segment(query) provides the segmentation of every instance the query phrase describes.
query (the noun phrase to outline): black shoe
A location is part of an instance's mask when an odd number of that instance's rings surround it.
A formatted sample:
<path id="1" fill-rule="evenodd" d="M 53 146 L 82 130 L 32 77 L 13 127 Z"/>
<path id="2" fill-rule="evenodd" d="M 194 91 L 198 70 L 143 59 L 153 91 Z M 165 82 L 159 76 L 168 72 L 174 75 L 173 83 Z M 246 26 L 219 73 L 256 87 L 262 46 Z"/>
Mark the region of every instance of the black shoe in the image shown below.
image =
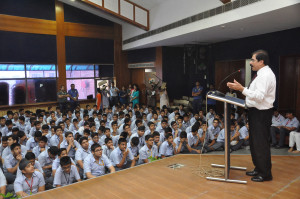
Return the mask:
<path id="1" fill-rule="evenodd" d="M 285 147 L 278 145 L 277 145 L 276 144 L 275 149 L 281 149 Z"/>
<path id="2" fill-rule="evenodd" d="M 246 172 L 246 175 L 251 176 L 257 176 L 258 174 L 258 172 L 254 170 L 252 171 L 250 171 Z"/>
<path id="3" fill-rule="evenodd" d="M 277 145 L 275 144 L 273 144 L 270 146 L 275 148 Z"/>
<path id="4" fill-rule="evenodd" d="M 255 182 L 272 181 L 270 180 L 272 180 L 272 176 L 268 177 L 263 177 L 259 175 L 258 176 L 252 177 L 251 180 Z"/>

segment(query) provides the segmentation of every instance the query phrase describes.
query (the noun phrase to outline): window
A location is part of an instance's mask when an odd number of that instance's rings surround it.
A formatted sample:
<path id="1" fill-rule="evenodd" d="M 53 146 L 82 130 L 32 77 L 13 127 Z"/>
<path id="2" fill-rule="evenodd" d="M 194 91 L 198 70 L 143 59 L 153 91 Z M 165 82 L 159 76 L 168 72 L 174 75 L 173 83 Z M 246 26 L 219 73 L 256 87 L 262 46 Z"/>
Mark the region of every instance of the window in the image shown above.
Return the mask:
<path id="1" fill-rule="evenodd" d="M 56 89 L 56 82 L 57 78 L 56 71 L 56 65 L 52 64 L 0 64 L 0 105 L 10 105 L 41 102 L 55 101 L 57 100 Z"/>

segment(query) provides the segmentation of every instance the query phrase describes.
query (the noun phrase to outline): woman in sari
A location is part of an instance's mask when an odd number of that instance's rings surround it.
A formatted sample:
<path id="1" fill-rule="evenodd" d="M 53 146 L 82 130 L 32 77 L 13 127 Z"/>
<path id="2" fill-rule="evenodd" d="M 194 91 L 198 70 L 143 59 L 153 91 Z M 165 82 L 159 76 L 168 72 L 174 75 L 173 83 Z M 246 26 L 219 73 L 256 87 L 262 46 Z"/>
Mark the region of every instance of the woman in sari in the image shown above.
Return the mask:
<path id="1" fill-rule="evenodd" d="M 134 108 L 136 104 L 139 104 L 139 92 L 138 88 L 136 84 L 133 85 L 133 90 L 131 94 L 131 100 L 130 100 L 133 104 L 132 108 L 133 106 Z"/>
<path id="2" fill-rule="evenodd" d="M 100 88 L 97 88 L 97 92 L 96 99 L 97 110 L 99 111 L 101 107 L 101 100 L 102 102 L 101 97 L 101 92 Z"/>

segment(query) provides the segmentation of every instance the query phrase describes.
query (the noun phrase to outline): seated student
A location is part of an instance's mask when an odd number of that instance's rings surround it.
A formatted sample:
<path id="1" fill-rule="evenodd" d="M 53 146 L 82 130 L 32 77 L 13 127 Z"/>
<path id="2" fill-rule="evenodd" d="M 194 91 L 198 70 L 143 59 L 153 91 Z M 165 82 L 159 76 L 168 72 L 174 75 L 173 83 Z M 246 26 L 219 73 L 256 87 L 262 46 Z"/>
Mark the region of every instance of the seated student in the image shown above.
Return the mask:
<path id="1" fill-rule="evenodd" d="M 157 112 L 153 111 L 152 114 L 152 119 L 150 121 L 154 123 L 157 128 L 158 124 L 161 120 L 159 120 Z"/>
<path id="2" fill-rule="evenodd" d="M 187 136 L 188 145 L 192 148 L 196 150 L 195 151 L 198 153 L 201 153 L 202 143 L 201 145 L 200 137 L 198 133 L 198 132 L 200 125 L 198 122 L 196 123 L 192 126 L 192 128 L 191 133 L 188 133 Z"/>
<path id="3" fill-rule="evenodd" d="M 117 121 L 113 121 L 111 125 L 112 127 L 111 131 L 111 135 L 114 147 L 117 147 L 118 145 L 119 136 L 118 133 L 119 135 L 118 130 L 118 126 Z"/>
<path id="4" fill-rule="evenodd" d="M 135 138 L 132 138 L 130 142 L 127 143 L 127 147 L 131 152 L 134 157 L 136 162 L 137 162 L 139 158 L 139 154 L 138 151 L 139 153 L 138 147 L 139 141 L 138 137 L 133 137 Z"/>
<path id="5" fill-rule="evenodd" d="M 31 163 L 34 167 L 35 171 L 37 171 L 43 174 L 44 173 L 42 168 L 40 164 L 36 159 L 36 157 L 34 153 L 33 152 L 29 152 L 25 155 L 25 159 L 26 159 L 31 162 Z M 22 175 L 22 173 L 20 169 L 18 167 L 17 172 L 17 178 L 20 175 Z"/>
<path id="6" fill-rule="evenodd" d="M 164 129 L 167 127 L 167 123 L 168 124 L 166 120 L 162 120 L 161 125 L 156 127 L 155 131 L 159 132 L 160 134 L 164 134 L 165 133 Z"/>
<path id="7" fill-rule="evenodd" d="M 138 137 L 139 139 L 139 146 L 138 144 L 139 151 L 145 144 L 145 137 L 144 135 L 145 131 L 145 127 L 143 126 L 139 126 L 138 129 L 137 133 L 132 134 L 131 138 L 130 136 L 130 142 L 133 137 Z"/>
<path id="8" fill-rule="evenodd" d="M 3 136 L 1 139 L 0 150 L 0 161 L 1 159 L 0 164 L 4 161 L 2 161 L 3 156 L 2 155 L 4 150 L 7 148 L 8 144 L 8 137 L 7 136 Z"/>
<path id="9" fill-rule="evenodd" d="M 8 155 L 12 154 L 12 152 L 10 148 L 10 146 L 14 143 L 18 143 L 19 141 L 19 137 L 15 135 L 11 135 L 7 137 L 8 139 L 7 138 L 7 143 L 8 147 L 5 148 L 2 153 L 2 159 L 4 160 Z M 21 152 L 23 156 L 27 153 L 27 150 L 25 146 L 21 145 Z"/>
<path id="10" fill-rule="evenodd" d="M 160 147 L 159 152 L 159 156 L 162 158 L 168 157 L 173 155 L 177 154 L 176 148 L 176 144 L 173 141 L 173 135 L 170 133 L 168 133 L 165 138 L 166 138 L 166 141 L 163 142 Z"/>
<path id="11" fill-rule="evenodd" d="M 104 155 L 102 155 L 102 149 L 100 145 L 98 144 L 93 144 L 91 147 L 92 154 L 88 155 L 84 160 L 84 172 L 88 179 L 94 178 L 105 174 L 105 167 L 109 169 L 111 173 L 115 173 L 115 169 L 112 164 L 110 160 Z"/>
<path id="12" fill-rule="evenodd" d="M 60 148 L 66 148 L 68 156 L 72 158 L 73 159 L 75 159 L 75 154 L 77 149 L 80 148 L 80 144 L 75 140 L 74 141 L 73 133 L 71 132 L 66 132 L 65 135 L 65 140 L 60 144 Z"/>
<path id="13" fill-rule="evenodd" d="M 287 134 L 288 136 L 291 131 L 295 131 L 297 130 L 299 126 L 299 122 L 295 116 L 294 115 L 293 111 L 287 111 L 286 116 L 287 119 L 285 119 L 281 126 L 276 127 L 278 128 L 272 128 L 271 130 L 272 146 L 278 149 L 279 149 L 284 147 L 285 137 Z M 277 144 L 276 135 L 278 132 L 280 135 L 280 139 L 278 145 L 275 144 Z"/>
<path id="14" fill-rule="evenodd" d="M 91 133 L 89 129 L 84 129 L 83 134 L 82 138 L 83 137 L 84 137 L 88 138 L 89 142 L 92 138 L 91 137 Z M 79 134 L 79 133 L 78 132 L 78 134 Z"/>
<path id="15" fill-rule="evenodd" d="M 45 125 L 42 126 L 42 135 L 45 136 L 49 135 L 50 134 L 51 135 L 50 127 L 49 126 L 45 124 Z"/>
<path id="16" fill-rule="evenodd" d="M 136 161 L 130 150 L 127 147 L 127 143 L 126 139 L 122 138 L 121 137 L 118 141 L 118 147 L 115 148 L 112 152 L 110 156 L 110 159 L 112 163 L 116 170 L 117 171 L 131 167 L 135 166 L 136 162 Z"/>
<path id="17" fill-rule="evenodd" d="M 154 131 L 152 135 L 153 135 L 154 143 L 153 143 L 156 147 L 157 145 L 158 150 L 161 144 L 160 139 L 160 133 L 156 131 Z"/>
<path id="18" fill-rule="evenodd" d="M 239 139 L 238 143 L 235 145 L 231 146 L 231 150 L 234 151 L 238 150 L 239 149 L 243 147 L 241 146 L 248 146 L 249 144 L 249 132 L 248 134 L 249 128 L 249 124 L 250 123 L 246 122 L 246 125 L 241 128 L 236 132 L 232 138 L 238 137 Z"/>
<path id="19" fill-rule="evenodd" d="M 184 131 L 185 131 L 187 127 L 191 126 L 191 124 L 189 120 L 190 120 L 190 118 L 188 114 L 184 114 L 183 116 L 183 120 L 181 129 Z"/>
<path id="20" fill-rule="evenodd" d="M 75 156 L 75 160 L 79 169 L 79 173 L 82 179 L 83 177 L 83 166 L 84 160 L 91 152 L 90 147 L 88 139 L 85 137 L 83 137 L 79 139 L 79 142 L 81 146 L 76 152 Z"/>
<path id="21" fill-rule="evenodd" d="M 110 159 L 111 152 L 115 149 L 114 145 L 113 144 L 112 138 L 106 138 L 105 141 L 105 145 L 102 146 L 103 152 L 101 153 L 105 155 Z"/>
<path id="22" fill-rule="evenodd" d="M 34 147 L 32 151 L 35 155 L 37 157 L 44 151 L 48 149 L 48 148 L 47 144 L 48 140 L 46 136 L 42 136 L 40 140 L 39 141 L 39 145 Z"/>
<path id="23" fill-rule="evenodd" d="M 174 121 L 171 122 L 172 134 L 174 139 L 177 137 L 179 137 L 181 132 L 182 132 L 182 130 L 178 128 L 178 124 Z"/>
<path id="24" fill-rule="evenodd" d="M 34 167 L 31 163 L 31 162 L 24 158 L 20 161 L 19 168 L 21 170 L 22 174 L 16 178 L 14 185 L 14 190 L 17 196 L 24 197 L 40 192 L 45 191 L 45 183 L 43 175 L 39 172 L 35 171 Z"/>
<path id="25" fill-rule="evenodd" d="M 52 146 L 56 146 L 54 147 L 60 148 L 60 145 L 63 141 L 64 140 L 62 132 L 63 132 L 62 129 L 62 127 L 60 126 L 55 126 L 55 129 L 54 127 L 55 134 L 51 137 L 50 141 L 50 145 Z"/>
<path id="26" fill-rule="evenodd" d="M 155 130 L 155 124 L 152 122 L 148 122 L 148 125 L 149 129 L 145 131 L 145 135 L 144 133 L 145 136 L 149 134 L 153 134 L 153 133 Z"/>
<path id="27" fill-rule="evenodd" d="M 24 146 L 26 147 L 27 140 L 28 140 L 26 135 L 24 131 L 19 131 L 17 135 L 19 138 L 19 143 Z"/>
<path id="28" fill-rule="evenodd" d="M 203 147 L 204 145 L 202 153 L 205 153 L 207 150 L 210 151 L 212 145 L 213 146 L 215 144 L 216 140 L 215 136 L 213 135 L 213 131 L 209 131 L 206 124 L 207 123 L 203 123 L 201 127 L 198 132 L 199 134 L 200 140 Z"/>
<path id="29" fill-rule="evenodd" d="M 90 147 L 92 144 L 96 144 L 96 143 L 100 145 L 101 145 L 101 144 L 98 133 L 93 133 L 92 132 L 91 137 L 92 138 L 89 142 Z"/>
<path id="30" fill-rule="evenodd" d="M 58 168 L 60 164 L 60 159 L 63 157 L 68 156 L 67 151 L 67 149 L 65 148 L 60 148 L 58 152 L 57 156 L 53 162 L 52 165 L 52 175 L 54 178 L 57 168 L 58 170 Z M 73 159 L 71 159 L 72 164 L 75 165 L 76 165 Z"/>
<path id="31" fill-rule="evenodd" d="M 34 147 L 37 146 L 38 146 L 40 138 L 42 137 L 42 135 L 41 131 L 37 131 L 34 133 L 34 137 L 29 138 L 26 144 L 27 151 L 30 152 L 31 152 Z"/>
<path id="32" fill-rule="evenodd" d="M 105 139 L 107 138 L 111 138 L 110 128 L 109 130 L 109 128 L 105 128 L 104 132 L 104 136 L 102 136 L 100 140 L 101 146 L 105 145 Z"/>
<path id="33" fill-rule="evenodd" d="M 53 162 L 56 158 L 59 150 L 58 147 L 54 146 L 51 146 L 48 150 L 43 152 L 38 156 L 38 160 L 41 165 L 44 172 L 46 178 L 47 184 L 53 184 L 53 177 L 51 177 L 52 173 L 52 166 Z"/>
<path id="34" fill-rule="evenodd" d="M 145 138 L 146 143 L 139 151 L 139 160 L 138 162 L 139 164 L 148 163 L 150 162 L 150 158 L 157 158 L 158 154 L 158 148 L 153 143 L 153 135 L 147 135 Z"/>
<path id="35" fill-rule="evenodd" d="M 289 144 L 290 150 L 289 148 L 288 152 L 295 153 L 300 153 L 300 132 L 292 131 L 291 133 L 290 131 Z M 295 151 L 294 149 L 295 143 L 297 148 Z"/>
<path id="36" fill-rule="evenodd" d="M 13 190 L 8 190 L 6 187 L 7 184 L 6 179 L 1 168 L 0 169 L 0 194 L 1 194 L 5 195 L 7 190 L 7 192 L 11 192 Z"/>
<path id="37" fill-rule="evenodd" d="M 14 143 L 10 146 L 11 152 L 4 160 L 4 167 L 3 165 L 4 170 L 4 174 L 7 180 L 8 185 L 9 184 L 12 184 L 14 181 L 16 177 L 17 169 L 19 165 L 19 163 L 22 159 L 23 157 L 21 153 L 21 145 L 18 143 Z"/>
<path id="38" fill-rule="evenodd" d="M 19 117 L 19 123 L 18 121 L 17 127 L 18 127 L 20 131 L 24 131 L 25 132 L 26 125 L 25 120 L 26 119 L 22 116 Z"/>
<path id="39" fill-rule="evenodd" d="M 37 131 L 41 131 L 41 122 L 37 121 L 34 122 L 34 127 L 30 129 L 29 136 L 30 137 L 34 137 L 35 132 Z"/>
<path id="40" fill-rule="evenodd" d="M 71 184 L 75 182 L 75 181 L 80 182 L 81 180 L 80 176 L 77 169 L 75 165 L 73 165 L 71 161 L 72 160 L 69 156 L 65 156 L 60 159 L 60 166 L 57 170 L 54 179 L 53 186 L 55 187 L 59 187 Z"/>
<path id="41" fill-rule="evenodd" d="M 271 129 L 273 128 L 277 128 L 281 126 L 285 119 L 278 111 L 279 110 L 275 109 L 274 110 L 272 118 L 272 122 Z"/>
<path id="42" fill-rule="evenodd" d="M 5 122 L 5 126 L 6 127 L 2 128 L 1 132 L 3 136 L 8 136 L 12 134 L 12 130 L 13 124 L 11 120 L 6 120 Z"/>
<path id="43" fill-rule="evenodd" d="M 221 130 L 219 126 L 219 121 L 218 119 L 214 119 L 213 122 L 214 123 L 210 126 L 209 126 L 207 130 L 211 132 L 210 133 L 214 136 L 215 140 L 217 138 L 220 131 Z"/>

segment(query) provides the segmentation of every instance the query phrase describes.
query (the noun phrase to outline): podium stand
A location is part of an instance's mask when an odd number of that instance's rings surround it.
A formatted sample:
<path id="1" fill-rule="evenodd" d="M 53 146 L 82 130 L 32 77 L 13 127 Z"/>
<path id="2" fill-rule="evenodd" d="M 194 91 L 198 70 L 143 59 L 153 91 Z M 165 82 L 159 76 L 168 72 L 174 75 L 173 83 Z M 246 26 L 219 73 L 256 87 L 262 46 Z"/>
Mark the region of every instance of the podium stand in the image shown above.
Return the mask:
<path id="1" fill-rule="evenodd" d="M 224 110 L 225 138 L 225 165 L 211 164 L 212 168 L 213 167 L 225 168 L 225 173 L 224 178 L 220 178 L 208 177 L 206 179 L 210 180 L 228 182 L 234 183 L 247 184 L 247 181 L 236 180 L 232 179 L 229 178 L 230 169 L 242 170 L 246 171 L 246 167 L 244 167 L 230 166 L 230 137 L 231 139 L 230 130 L 230 117 L 231 105 L 234 105 L 239 106 L 245 108 L 245 101 L 241 99 L 233 97 L 227 96 L 219 92 L 214 92 L 214 91 L 208 93 L 207 97 L 224 103 Z"/>

